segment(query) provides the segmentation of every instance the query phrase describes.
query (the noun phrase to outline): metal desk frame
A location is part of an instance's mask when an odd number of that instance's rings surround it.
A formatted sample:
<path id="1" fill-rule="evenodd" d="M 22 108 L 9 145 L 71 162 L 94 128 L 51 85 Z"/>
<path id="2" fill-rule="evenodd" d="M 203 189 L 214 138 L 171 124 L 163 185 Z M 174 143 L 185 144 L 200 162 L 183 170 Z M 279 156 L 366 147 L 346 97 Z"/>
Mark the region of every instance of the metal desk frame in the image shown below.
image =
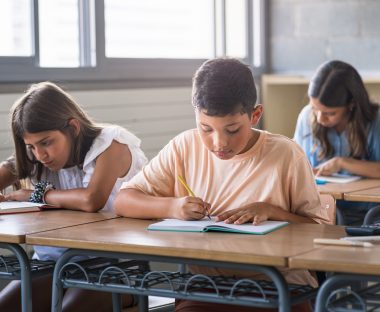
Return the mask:
<path id="1" fill-rule="evenodd" d="M 356 311 L 365 312 L 367 309 L 366 299 L 365 299 L 374 287 L 379 288 L 379 284 L 371 287 L 364 286 L 368 281 L 380 283 L 380 276 L 356 274 L 342 274 L 337 274 L 330 277 L 323 283 L 318 292 L 316 300 L 315 312 L 319 312 L 336 311 L 329 308 L 329 304 L 332 303 L 336 295 L 340 295 L 339 301 L 343 306 L 346 302 L 350 302 L 350 309 L 344 310 L 344 308 L 340 306 L 339 311 Z M 380 296 L 376 295 L 376 307 L 380 308 Z M 347 286 L 349 286 L 354 284 L 354 289 L 347 291 Z M 358 304 L 358 308 L 352 307 L 352 302 L 354 301 Z M 373 300 L 373 295 L 371 295 Z"/>
<path id="2" fill-rule="evenodd" d="M 1 273 L 0 271 L 0 278 L 7 279 L 20 279 L 21 283 L 21 303 L 23 312 L 32 312 L 32 297 L 31 268 L 27 254 L 21 246 L 17 244 L 0 242 L 0 248 L 10 250 L 16 257 L 20 265 L 20 278 L 16 275 L 11 274 L 7 272 Z M 6 264 L 3 259 L 3 261 L 2 261 L 6 268 Z"/>
<path id="3" fill-rule="evenodd" d="M 196 260 L 192 259 L 167 256 L 158 256 L 143 254 L 126 253 L 106 251 L 100 251 L 77 249 L 68 249 L 57 261 L 54 271 L 53 278 L 52 301 L 52 312 L 62 312 L 62 299 L 64 287 L 75 287 L 94 290 L 111 292 L 113 297 L 113 311 L 117 312 L 121 311 L 120 300 L 120 294 L 127 293 L 139 296 L 139 312 L 148 311 L 147 296 L 151 295 L 184 299 L 232 304 L 236 304 L 259 307 L 278 307 L 280 312 L 291 312 L 291 303 L 297 303 L 315 296 L 316 290 L 309 293 L 303 294 L 292 302 L 288 285 L 283 276 L 277 269 L 269 266 L 233 263 L 229 262 L 208 260 Z M 128 259 L 140 261 L 166 262 L 171 263 L 191 265 L 195 265 L 216 266 L 221 268 L 247 270 L 258 272 L 266 275 L 273 283 L 278 293 L 278 300 L 277 304 L 263 302 L 260 297 L 256 302 L 253 298 L 249 303 L 242 301 L 239 302 L 238 297 L 230 298 L 215 296 L 200 296 L 189 292 L 185 294 L 174 290 L 149 289 L 148 287 L 134 287 L 127 285 L 118 285 L 118 287 L 99 282 L 95 283 L 68 281 L 62 278 L 62 273 L 67 266 L 72 265 L 76 266 L 75 263 L 70 262 L 70 258 L 82 255 L 93 257 L 105 257 L 117 259 Z"/>

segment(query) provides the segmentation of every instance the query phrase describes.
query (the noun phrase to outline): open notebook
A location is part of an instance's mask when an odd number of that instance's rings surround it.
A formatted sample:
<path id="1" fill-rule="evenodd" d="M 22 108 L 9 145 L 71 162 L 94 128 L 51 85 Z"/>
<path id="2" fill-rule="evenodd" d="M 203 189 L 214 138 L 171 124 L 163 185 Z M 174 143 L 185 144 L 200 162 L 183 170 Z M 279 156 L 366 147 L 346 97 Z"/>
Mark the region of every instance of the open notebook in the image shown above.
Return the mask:
<path id="1" fill-rule="evenodd" d="M 244 224 L 240 225 L 231 224 L 227 224 L 223 222 L 216 222 L 213 218 L 212 220 L 204 219 L 197 221 L 188 221 L 173 219 L 167 219 L 157 223 L 152 224 L 148 226 L 148 230 L 163 231 L 190 232 L 201 232 L 214 231 L 229 232 L 247 234 L 253 234 L 260 235 L 268 233 L 282 227 L 286 226 L 289 222 L 275 221 L 267 221 L 263 222 L 258 225 L 253 225 L 249 223 Z"/>
<path id="2" fill-rule="evenodd" d="M 46 205 L 39 203 L 26 202 L 10 201 L 6 201 L 4 202 L 0 202 L 0 214 L 19 213 L 31 212 L 40 211 L 40 209 L 46 206 Z"/>
<path id="3" fill-rule="evenodd" d="M 315 179 L 317 183 L 317 184 L 332 183 L 347 183 L 356 181 L 362 178 L 361 176 L 356 176 L 341 174 L 334 174 L 330 176 L 316 176 Z"/>

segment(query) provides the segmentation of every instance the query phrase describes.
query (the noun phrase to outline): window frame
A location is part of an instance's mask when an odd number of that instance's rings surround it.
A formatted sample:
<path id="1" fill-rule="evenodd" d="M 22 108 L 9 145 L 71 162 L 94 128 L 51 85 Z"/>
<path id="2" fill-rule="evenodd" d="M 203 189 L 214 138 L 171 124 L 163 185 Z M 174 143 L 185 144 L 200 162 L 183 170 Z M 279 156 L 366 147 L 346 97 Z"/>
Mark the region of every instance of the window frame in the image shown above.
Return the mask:
<path id="1" fill-rule="evenodd" d="M 32 4 L 33 44 L 31 57 L 0 57 L 0 82 L 33 82 L 46 80 L 71 82 L 124 81 L 145 84 L 149 82 L 165 81 L 176 84 L 180 81 L 188 83 L 194 72 L 206 59 L 161 59 L 105 58 L 105 31 L 104 0 L 95 0 L 91 7 L 91 0 L 80 0 L 79 10 L 80 14 L 80 29 L 91 29 L 92 20 L 89 13 L 90 8 L 94 9 L 95 29 L 95 38 L 80 35 L 80 63 L 82 67 L 72 68 L 40 68 L 38 62 L 39 51 L 38 20 L 38 0 L 31 0 Z M 260 2 L 260 15 L 261 31 L 260 36 L 261 66 L 257 67 L 253 66 L 253 42 L 254 38 L 253 23 L 253 4 L 251 0 L 245 0 L 247 11 L 247 57 L 241 60 L 253 67 L 255 75 L 259 75 L 267 69 L 266 41 L 267 27 L 266 23 L 267 17 L 267 0 L 255 0 Z M 215 56 L 222 56 L 226 52 L 225 31 L 225 21 L 223 16 L 219 16 L 222 21 L 221 37 L 217 38 L 217 33 L 215 29 Z M 222 15 L 225 15 L 225 0 L 214 0 L 214 12 L 216 12 L 217 6 L 221 7 Z M 96 54 L 95 60 L 91 60 L 90 50 L 91 46 L 95 46 Z M 214 13 L 214 24 L 216 29 L 216 17 Z M 93 62 L 97 65 L 92 67 Z"/>

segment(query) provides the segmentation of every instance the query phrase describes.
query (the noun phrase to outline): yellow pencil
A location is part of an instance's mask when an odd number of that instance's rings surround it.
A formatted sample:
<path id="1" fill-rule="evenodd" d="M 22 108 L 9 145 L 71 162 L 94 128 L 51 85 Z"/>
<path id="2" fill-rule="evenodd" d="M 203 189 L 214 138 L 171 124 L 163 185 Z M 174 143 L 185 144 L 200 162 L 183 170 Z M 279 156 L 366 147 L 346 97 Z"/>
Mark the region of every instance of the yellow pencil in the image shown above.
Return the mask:
<path id="1" fill-rule="evenodd" d="M 183 179 L 179 174 L 178 177 L 181 183 L 185 188 L 190 196 L 196 197 L 192 190 L 189 187 L 186 183 L 184 179 Z"/>
<path id="2" fill-rule="evenodd" d="M 190 196 L 196 197 L 194 193 L 187 184 L 183 178 L 179 175 L 178 174 L 178 178 L 180 182 L 185 188 Z M 211 219 L 210 215 L 207 209 L 207 216 L 210 220 Z"/>

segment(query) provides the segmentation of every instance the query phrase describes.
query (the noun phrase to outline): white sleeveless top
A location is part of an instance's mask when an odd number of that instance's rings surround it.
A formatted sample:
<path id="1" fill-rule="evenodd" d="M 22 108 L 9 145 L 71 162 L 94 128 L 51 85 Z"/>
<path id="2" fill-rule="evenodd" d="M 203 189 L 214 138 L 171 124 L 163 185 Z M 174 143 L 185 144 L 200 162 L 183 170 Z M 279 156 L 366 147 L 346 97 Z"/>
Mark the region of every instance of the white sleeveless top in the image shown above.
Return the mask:
<path id="1" fill-rule="evenodd" d="M 146 163 L 147 159 L 141 149 L 140 146 L 141 141 L 134 135 L 122 127 L 114 125 L 109 125 L 102 129 L 101 133 L 95 138 L 91 147 L 85 157 L 82 170 L 76 166 L 59 170 L 60 171 L 53 172 L 45 168 L 42 175 L 41 180 L 45 180 L 54 184 L 57 189 L 66 189 L 83 188 L 87 187 L 93 174 L 95 167 L 97 157 L 105 151 L 111 144 L 113 140 L 128 146 L 132 156 L 132 161 L 131 166 L 127 174 L 123 178 L 118 178 L 105 205 L 101 211 L 112 211 L 113 202 L 123 182 L 129 181 L 133 176 L 137 174 Z M 56 260 L 62 254 L 65 249 L 61 248 L 42 246 L 34 246 L 35 253 L 33 258 L 44 260 Z M 36 183 L 36 179 L 32 179 L 32 183 Z"/>

